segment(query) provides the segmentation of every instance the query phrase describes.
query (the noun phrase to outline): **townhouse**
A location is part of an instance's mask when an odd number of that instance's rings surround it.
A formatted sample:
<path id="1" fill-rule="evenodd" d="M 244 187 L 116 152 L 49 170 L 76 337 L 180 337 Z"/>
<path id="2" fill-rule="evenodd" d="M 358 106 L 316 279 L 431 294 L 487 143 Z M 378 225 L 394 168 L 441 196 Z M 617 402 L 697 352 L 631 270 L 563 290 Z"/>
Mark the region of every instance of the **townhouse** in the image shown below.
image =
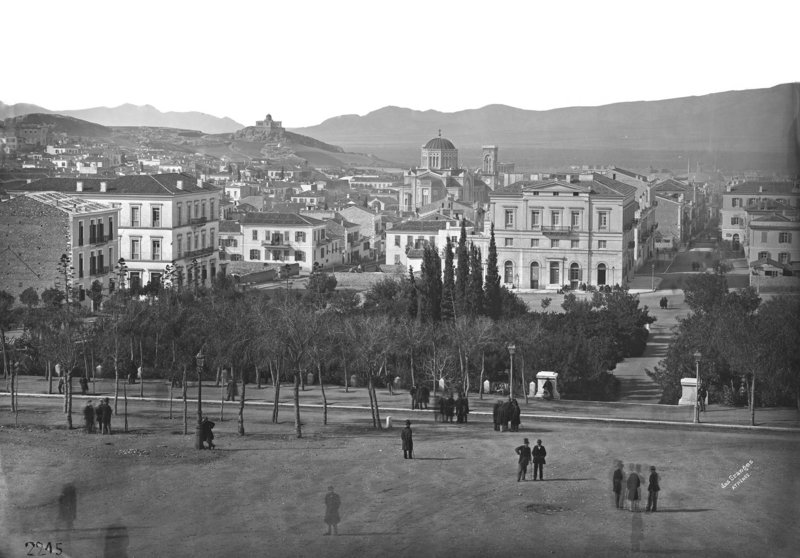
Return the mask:
<path id="1" fill-rule="evenodd" d="M 275 264 L 298 263 L 301 270 L 310 272 L 324 265 L 326 260 L 330 261 L 332 247 L 326 235 L 326 224 L 321 220 L 295 213 L 254 213 L 245 213 L 240 222 L 242 235 L 242 253 L 244 261 L 270 263 Z"/>

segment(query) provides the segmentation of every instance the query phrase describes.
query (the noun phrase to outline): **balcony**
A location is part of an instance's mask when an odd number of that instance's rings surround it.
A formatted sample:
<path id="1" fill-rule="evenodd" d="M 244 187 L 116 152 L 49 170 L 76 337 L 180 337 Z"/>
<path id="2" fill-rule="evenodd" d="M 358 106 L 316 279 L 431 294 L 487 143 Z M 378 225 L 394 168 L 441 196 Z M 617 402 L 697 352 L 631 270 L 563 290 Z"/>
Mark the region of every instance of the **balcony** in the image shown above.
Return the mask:
<path id="1" fill-rule="evenodd" d="M 205 224 L 209 220 L 205 217 L 196 217 L 198 218 L 193 218 L 189 219 L 189 225 L 193 226 L 197 226 Z"/>
<path id="2" fill-rule="evenodd" d="M 184 252 L 181 258 L 189 258 L 187 259 L 197 258 L 213 254 L 216 251 L 214 247 L 210 246 L 208 247 L 196 250 Z"/>
<path id="3" fill-rule="evenodd" d="M 94 236 L 90 236 L 89 241 L 89 245 L 101 245 L 105 244 L 113 239 L 113 235 L 98 235 Z"/>
<path id="4" fill-rule="evenodd" d="M 261 243 L 262 247 L 270 249 L 271 248 L 279 249 L 280 248 L 284 248 L 289 249 L 294 248 L 294 244 L 288 240 L 270 240 L 268 241 L 262 241 Z"/>
<path id="5" fill-rule="evenodd" d="M 101 267 L 93 268 L 95 269 L 90 268 L 89 273 L 90 276 L 99 276 L 106 275 L 110 273 L 110 267 L 106 266 L 107 267 Z"/>
<path id="6" fill-rule="evenodd" d="M 563 225 L 553 225 L 549 226 L 542 226 L 541 230 L 544 235 L 548 237 L 568 237 L 578 232 L 578 227 L 574 227 Z"/>

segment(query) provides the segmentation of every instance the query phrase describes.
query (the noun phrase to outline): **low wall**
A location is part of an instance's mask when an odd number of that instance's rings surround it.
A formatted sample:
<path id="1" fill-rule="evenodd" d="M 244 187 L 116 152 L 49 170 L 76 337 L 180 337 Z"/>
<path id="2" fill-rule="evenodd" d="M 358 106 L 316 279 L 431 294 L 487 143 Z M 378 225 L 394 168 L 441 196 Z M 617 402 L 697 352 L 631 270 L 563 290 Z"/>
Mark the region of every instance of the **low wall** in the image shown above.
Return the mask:
<path id="1" fill-rule="evenodd" d="M 334 275 L 337 281 L 337 289 L 341 288 L 345 289 L 362 290 L 367 290 L 374 284 L 379 281 L 387 278 L 399 280 L 403 274 L 395 273 L 373 272 L 352 273 L 348 272 L 336 272 Z"/>

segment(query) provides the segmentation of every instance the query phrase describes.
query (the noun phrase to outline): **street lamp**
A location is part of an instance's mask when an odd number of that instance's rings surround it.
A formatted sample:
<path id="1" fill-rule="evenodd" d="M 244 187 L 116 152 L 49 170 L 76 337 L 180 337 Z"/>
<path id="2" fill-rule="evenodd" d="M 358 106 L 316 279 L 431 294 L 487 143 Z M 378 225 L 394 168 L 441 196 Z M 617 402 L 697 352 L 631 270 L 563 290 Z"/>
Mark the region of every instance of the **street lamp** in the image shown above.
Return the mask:
<path id="1" fill-rule="evenodd" d="M 513 343 L 508 345 L 508 349 L 510 356 L 510 361 L 509 384 L 509 400 L 513 400 L 513 366 L 515 350 L 516 348 Z"/>
<path id="2" fill-rule="evenodd" d="M 202 370 L 204 365 L 205 357 L 202 347 L 195 358 L 196 358 L 198 381 L 197 412 L 197 418 L 195 442 L 195 450 L 203 450 L 202 415 Z"/>
<path id="3" fill-rule="evenodd" d="M 655 292 L 654 283 L 654 273 L 655 263 L 651 263 L 651 291 Z"/>
<path id="4" fill-rule="evenodd" d="M 700 398 L 699 393 L 700 389 L 699 374 L 699 368 L 702 355 L 700 351 L 696 351 L 693 356 L 694 356 L 696 367 L 696 398 L 694 418 L 693 422 L 698 424 L 699 420 Z"/>

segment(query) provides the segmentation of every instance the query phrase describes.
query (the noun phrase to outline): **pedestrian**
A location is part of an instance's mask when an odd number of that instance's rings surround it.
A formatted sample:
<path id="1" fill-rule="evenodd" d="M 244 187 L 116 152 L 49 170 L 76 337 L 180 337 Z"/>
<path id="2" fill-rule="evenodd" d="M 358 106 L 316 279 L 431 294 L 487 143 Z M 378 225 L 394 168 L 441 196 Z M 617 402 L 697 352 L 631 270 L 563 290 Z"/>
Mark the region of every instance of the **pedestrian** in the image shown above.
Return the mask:
<path id="1" fill-rule="evenodd" d="M 443 394 L 439 401 L 439 411 L 441 422 L 446 422 L 447 406 L 447 399 Z"/>
<path id="2" fill-rule="evenodd" d="M 236 401 L 236 397 L 238 394 L 237 384 L 235 380 L 230 380 L 227 385 L 227 394 L 226 401 Z"/>
<path id="3" fill-rule="evenodd" d="M 109 398 L 104 398 L 103 415 L 103 434 L 111 434 L 111 423 L 112 411 L 111 407 L 109 403 Z"/>
<path id="4" fill-rule="evenodd" d="M 86 433 L 92 433 L 94 430 L 95 413 L 95 409 L 92 404 L 91 400 L 88 400 L 83 412 L 85 424 L 85 429 Z"/>
<path id="5" fill-rule="evenodd" d="M 459 396 L 455 403 L 456 411 L 457 423 L 465 423 L 465 416 L 464 407 L 465 399 L 463 394 L 459 392 Z"/>
<path id="6" fill-rule="evenodd" d="M 416 409 L 418 407 L 418 403 L 416 399 L 416 396 L 417 390 L 416 386 L 412 386 L 409 391 L 411 398 L 411 404 L 412 410 Z"/>
<path id="7" fill-rule="evenodd" d="M 445 403 L 445 409 L 447 420 L 448 422 L 452 423 L 455 415 L 455 400 L 452 393 L 451 391 Z"/>
<path id="8" fill-rule="evenodd" d="M 65 383 L 64 377 L 59 377 L 58 384 L 58 390 L 59 394 L 63 394 L 64 387 Z"/>
<path id="9" fill-rule="evenodd" d="M 214 437 L 213 430 L 215 423 L 211 421 L 206 417 L 203 417 L 201 424 L 201 449 L 205 449 L 204 442 L 208 442 L 208 449 L 214 449 L 215 445 L 213 442 Z"/>
<path id="10" fill-rule="evenodd" d="M 438 422 L 440 418 L 441 397 L 437 396 L 434 396 L 431 408 L 433 409 L 434 417 L 434 422 Z"/>
<path id="11" fill-rule="evenodd" d="M 707 395 L 707 390 L 705 382 L 700 382 L 698 389 L 698 402 L 699 408 L 701 412 L 705 412 L 705 403 Z"/>
<path id="12" fill-rule="evenodd" d="M 136 382 L 137 368 L 135 362 L 131 360 L 128 365 L 128 380 L 129 384 L 135 384 Z"/>
<path id="13" fill-rule="evenodd" d="M 339 511 L 341 500 L 338 494 L 335 493 L 333 485 L 328 487 L 328 492 L 325 497 L 325 504 L 326 508 L 325 519 L 328 529 L 324 535 L 327 536 L 331 535 L 331 528 L 334 535 L 338 535 L 338 531 L 337 527 L 340 520 Z"/>
<path id="14" fill-rule="evenodd" d="M 466 423 L 468 422 L 468 415 L 470 411 L 468 397 L 465 393 L 462 398 L 462 402 L 463 422 Z"/>
<path id="15" fill-rule="evenodd" d="M 88 394 L 89 385 L 88 378 L 85 376 L 81 376 L 79 380 L 82 395 L 84 395 Z"/>
<path id="16" fill-rule="evenodd" d="M 518 403 L 516 399 L 512 399 L 511 404 L 510 429 L 513 432 L 518 432 L 521 421 L 521 411 Z"/>
<path id="17" fill-rule="evenodd" d="M 622 496 L 623 492 L 624 474 L 624 466 L 622 462 L 618 462 L 617 467 L 613 474 L 613 490 L 615 497 L 615 505 L 617 509 L 624 509 L 624 500 Z"/>
<path id="18" fill-rule="evenodd" d="M 656 466 L 650 466 L 650 472 L 648 488 L 648 500 L 646 510 L 648 512 L 657 512 L 657 507 L 658 493 L 660 490 L 659 481 L 659 477 L 656 471 Z"/>
<path id="19" fill-rule="evenodd" d="M 99 403 L 95 409 L 95 416 L 97 423 L 97 433 L 102 434 L 103 419 L 105 403 L 103 399 L 100 399 Z"/>
<path id="20" fill-rule="evenodd" d="M 545 457 L 547 453 L 545 448 L 542 444 L 542 440 L 539 439 L 533 449 L 532 452 L 534 468 L 534 480 L 537 480 L 537 473 L 539 480 L 543 480 L 543 466 L 546 462 Z"/>
<path id="21" fill-rule="evenodd" d="M 529 443 L 529 439 L 525 438 L 523 444 L 515 449 L 516 454 L 519 456 L 518 465 L 518 473 L 517 482 L 524 481 L 527 471 L 528 464 L 531 462 L 532 456 L 532 452 Z"/>
<path id="22" fill-rule="evenodd" d="M 503 402 L 499 400 L 493 405 L 493 415 L 494 431 L 500 431 L 500 410 Z"/>
<path id="23" fill-rule="evenodd" d="M 401 432 L 402 447 L 404 455 L 404 459 L 413 459 L 413 442 L 411 426 L 411 421 L 406 419 L 406 426 Z"/>
<path id="24" fill-rule="evenodd" d="M 630 510 L 633 512 L 638 510 L 640 480 L 638 474 L 632 470 L 627 479 L 627 497 L 630 504 Z"/>

